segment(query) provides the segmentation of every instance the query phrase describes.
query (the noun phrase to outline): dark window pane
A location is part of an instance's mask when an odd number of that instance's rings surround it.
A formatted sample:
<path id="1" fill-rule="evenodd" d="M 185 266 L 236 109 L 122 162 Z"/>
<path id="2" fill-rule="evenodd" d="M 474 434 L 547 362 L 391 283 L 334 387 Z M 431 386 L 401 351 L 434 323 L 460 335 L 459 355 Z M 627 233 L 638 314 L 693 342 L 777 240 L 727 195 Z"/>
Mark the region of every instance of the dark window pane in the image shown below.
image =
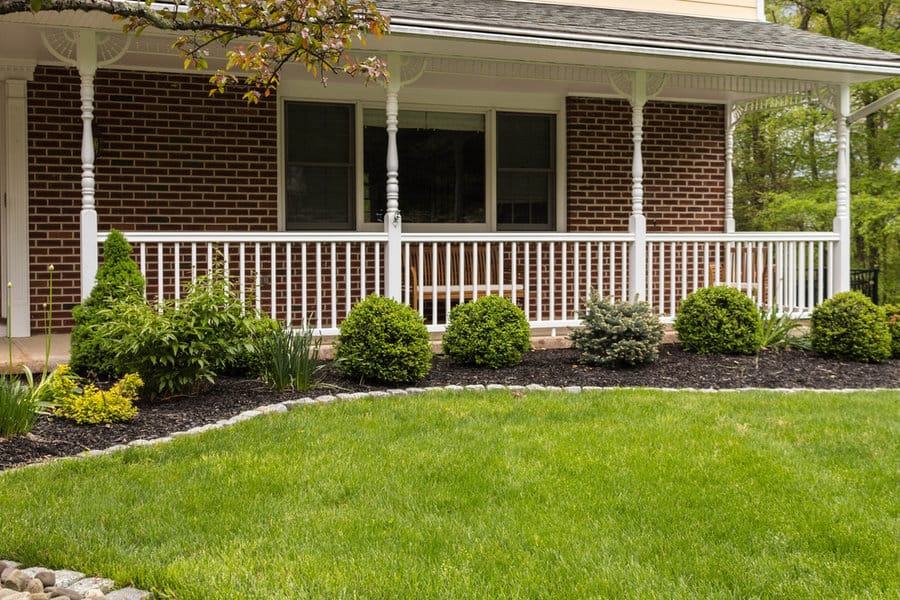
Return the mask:
<path id="1" fill-rule="evenodd" d="M 549 229 L 553 227 L 555 215 L 555 181 L 556 177 L 555 160 L 555 115 L 539 114 L 497 113 L 497 222 L 500 227 L 513 225 L 534 228 Z"/>
<path id="2" fill-rule="evenodd" d="M 485 223 L 485 140 L 483 115 L 416 112 L 400 112 L 398 137 L 400 208 L 405 223 Z M 386 203 L 386 156 L 387 138 L 382 111 L 367 111 L 364 135 L 364 165 L 366 193 L 366 221 L 382 221 Z"/>
<path id="3" fill-rule="evenodd" d="M 553 163 L 555 115 L 499 113 L 497 117 L 498 163 L 499 168 L 550 168 Z"/>
<path id="4" fill-rule="evenodd" d="M 354 207 L 354 106 L 345 105 L 291 102 L 285 106 L 286 123 L 285 208 L 287 229 L 322 229 L 349 228 L 353 226 Z"/>

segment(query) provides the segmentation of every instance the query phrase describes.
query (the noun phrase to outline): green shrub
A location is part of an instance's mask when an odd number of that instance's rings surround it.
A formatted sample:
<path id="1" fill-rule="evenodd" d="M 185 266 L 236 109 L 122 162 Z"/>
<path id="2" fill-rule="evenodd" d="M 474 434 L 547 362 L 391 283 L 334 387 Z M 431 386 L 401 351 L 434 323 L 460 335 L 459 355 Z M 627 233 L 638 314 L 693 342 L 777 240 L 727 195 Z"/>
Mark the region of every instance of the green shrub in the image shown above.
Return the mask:
<path id="1" fill-rule="evenodd" d="M 524 312 L 509 300 L 499 296 L 484 296 L 474 301 L 457 305 L 451 311 L 448 325 L 442 339 L 443 350 L 455 363 L 495 368 L 510 367 L 521 363 L 523 354 L 530 349 L 530 328 Z"/>
<path id="2" fill-rule="evenodd" d="M 90 384 L 81 389 L 76 380 L 65 365 L 61 365 L 57 370 L 55 381 L 51 386 L 58 405 L 54 413 L 59 417 L 69 419 L 81 424 L 94 424 L 130 421 L 138 413 L 133 403 L 138 397 L 143 383 L 137 374 L 127 374 L 108 390 L 101 390 Z"/>
<path id="3" fill-rule="evenodd" d="M 762 334 L 759 311 L 751 299 L 738 290 L 727 286 L 716 286 L 697 290 L 685 298 L 677 314 L 674 326 L 685 349 L 697 353 L 750 354 L 756 353 L 760 349 Z"/>
<path id="4" fill-rule="evenodd" d="M 104 349 L 112 356 L 116 373 L 139 373 L 144 383 L 144 395 L 151 398 L 179 394 L 195 394 L 214 381 L 216 376 L 235 364 L 243 356 L 255 354 L 256 333 L 260 327 L 260 317 L 254 309 L 241 303 L 228 278 L 219 270 L 191 285 L 186 296 L 177 302 L 147 303 L 124 302 L 100 312 L 104 320 L 98 328 L 106 344 Z"/>
<path id="5" fill-rule="evenodd" d="M 306 328 L 297 330 L 286 327 L 279 327 L 261 339 L 257 349 L 257 361 L 260 365 L 260 374 L 267 386 L 279 392 L 289 388 L 295 391 L 307 391 L 317 384 L 316 374 L 322 368 L 318 361 L 321 338 L 314 338 L 312 329 Z"/>
<path id="6" fill-rule="evenodd" d="M 900 358 L 900 305 L 894 304 L 884 306 L 889 330 L 891 337 L 891 354 L 892 358 Z"/>
<path id="7" fill-rule="evenodd" d="M 885 311 L 860 292 L 852 291 L 837 294 L 814 308 L 811 317 L 811 326 L 812 346 L 814 351 L 826 356 L 835 356 L 848 358 L 862 362 L 880 362 L 891 356 L 891 335 L 889 331 Z"/>
<path id="8" fill-rule="evenodd" d="M 658 316 L 647 302 L 617 302 L 602 298 L 594 291 L 585 299 L 585 309 L 578 313 L 583 323 L 581 327 L 574 329 L 570 335 L 574 347 L 581 352 L 580 362 L 587 364 L 609 366 L 634 366 L 655 361 L 658 357 L 659 346 L 663 337 L 663 328 Z"/>
<path id="9" fill-rule="evenodd" d="M 372 295 L 354 306 L 347 318 L 341 325 L 340 334 L 336 342 L 336 358 L 341 369 L 349 377 L 388 383 L 411 383 L 425 377 L 431 368 L 432 356 L 429 334 L 420 315 L 410 307 L 388 298 Z"/>
<path id="10" fill-rule="evenodd" d="M 122 234 L 112 229 L 103 246 L 103 261 L 97 270 L 96 282 L 90 294 L 83 303 L 74 307 L 73 312 L 74 326 L 71 333 L 70 344 L 70 366 L 76 372 L 84 375 L 91 374 L 114 374 L 113 358 L 97 327 L 103 320 L 101 313 L 112 306 L 124 302 L 142 303 L 144 291 L 144 280 L 137 265 L 131 258 L 131 247 Z"/>

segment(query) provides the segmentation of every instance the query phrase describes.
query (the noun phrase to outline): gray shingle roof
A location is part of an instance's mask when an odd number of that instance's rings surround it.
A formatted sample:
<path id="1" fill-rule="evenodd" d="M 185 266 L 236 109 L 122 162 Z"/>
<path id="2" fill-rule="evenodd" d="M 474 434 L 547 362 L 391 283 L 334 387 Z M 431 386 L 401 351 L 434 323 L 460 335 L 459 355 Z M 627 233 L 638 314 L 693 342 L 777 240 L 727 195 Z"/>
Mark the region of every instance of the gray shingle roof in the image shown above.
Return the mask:
<path id="1" fill-rule="evenodd" d="M 486 28 L 501 30 L 514 37 L 527 29 L 531 38 L 543 38 L 549 43 L 573 38 L 660 47 L 686 45 L 712 52 L 724 49 L 737 54 L 817 57 L 866 63 L 886 61 L 900 67 L 900 55 L 772 23 L 721 19 L 621 10 L 498 0 L 377 0 L 379 9 L 392 17 L 393 30 L 400 32 L 406 27 L 444 27 L 459 31 L 482 31 Z"/>

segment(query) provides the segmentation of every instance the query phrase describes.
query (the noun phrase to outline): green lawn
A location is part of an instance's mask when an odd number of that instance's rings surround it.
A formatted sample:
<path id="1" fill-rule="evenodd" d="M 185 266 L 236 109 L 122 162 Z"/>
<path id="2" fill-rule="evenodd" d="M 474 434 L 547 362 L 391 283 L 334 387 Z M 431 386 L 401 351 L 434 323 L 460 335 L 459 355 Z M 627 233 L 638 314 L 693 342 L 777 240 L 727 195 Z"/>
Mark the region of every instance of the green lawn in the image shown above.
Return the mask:
<path id="1" fill-rule="evenodd" d="M 900 393 L 677 393 L 624 391 L 571 394 L 541 392 L 446 393 L 309 406 L 162 446 L 0 473 L 0 557 L 107 576 L 178 599 L 301 598 L 893 598 L 900 596 L 900 449 Z"/>

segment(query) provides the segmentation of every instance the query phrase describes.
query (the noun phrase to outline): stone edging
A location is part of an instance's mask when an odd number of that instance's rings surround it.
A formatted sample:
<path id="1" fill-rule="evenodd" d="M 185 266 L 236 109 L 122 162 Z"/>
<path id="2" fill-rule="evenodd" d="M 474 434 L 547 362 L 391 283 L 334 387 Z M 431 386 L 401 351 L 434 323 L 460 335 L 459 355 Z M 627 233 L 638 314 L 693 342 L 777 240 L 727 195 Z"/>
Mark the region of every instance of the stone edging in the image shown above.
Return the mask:
<path id="1" fill-rule="evenodd" d="M 40 567 L 33 567 L 19 570 L 20 563 L 12 561 L 0 560 L 0 600 L 49 600 L 53 598 L 60 600 L 148 600 L 151 596 L 150 592 L 130 587 L 116 589 L 114 580 L 97 577 L 87 577 L 84 573 L 67 570 L 51 570 Z"/>

